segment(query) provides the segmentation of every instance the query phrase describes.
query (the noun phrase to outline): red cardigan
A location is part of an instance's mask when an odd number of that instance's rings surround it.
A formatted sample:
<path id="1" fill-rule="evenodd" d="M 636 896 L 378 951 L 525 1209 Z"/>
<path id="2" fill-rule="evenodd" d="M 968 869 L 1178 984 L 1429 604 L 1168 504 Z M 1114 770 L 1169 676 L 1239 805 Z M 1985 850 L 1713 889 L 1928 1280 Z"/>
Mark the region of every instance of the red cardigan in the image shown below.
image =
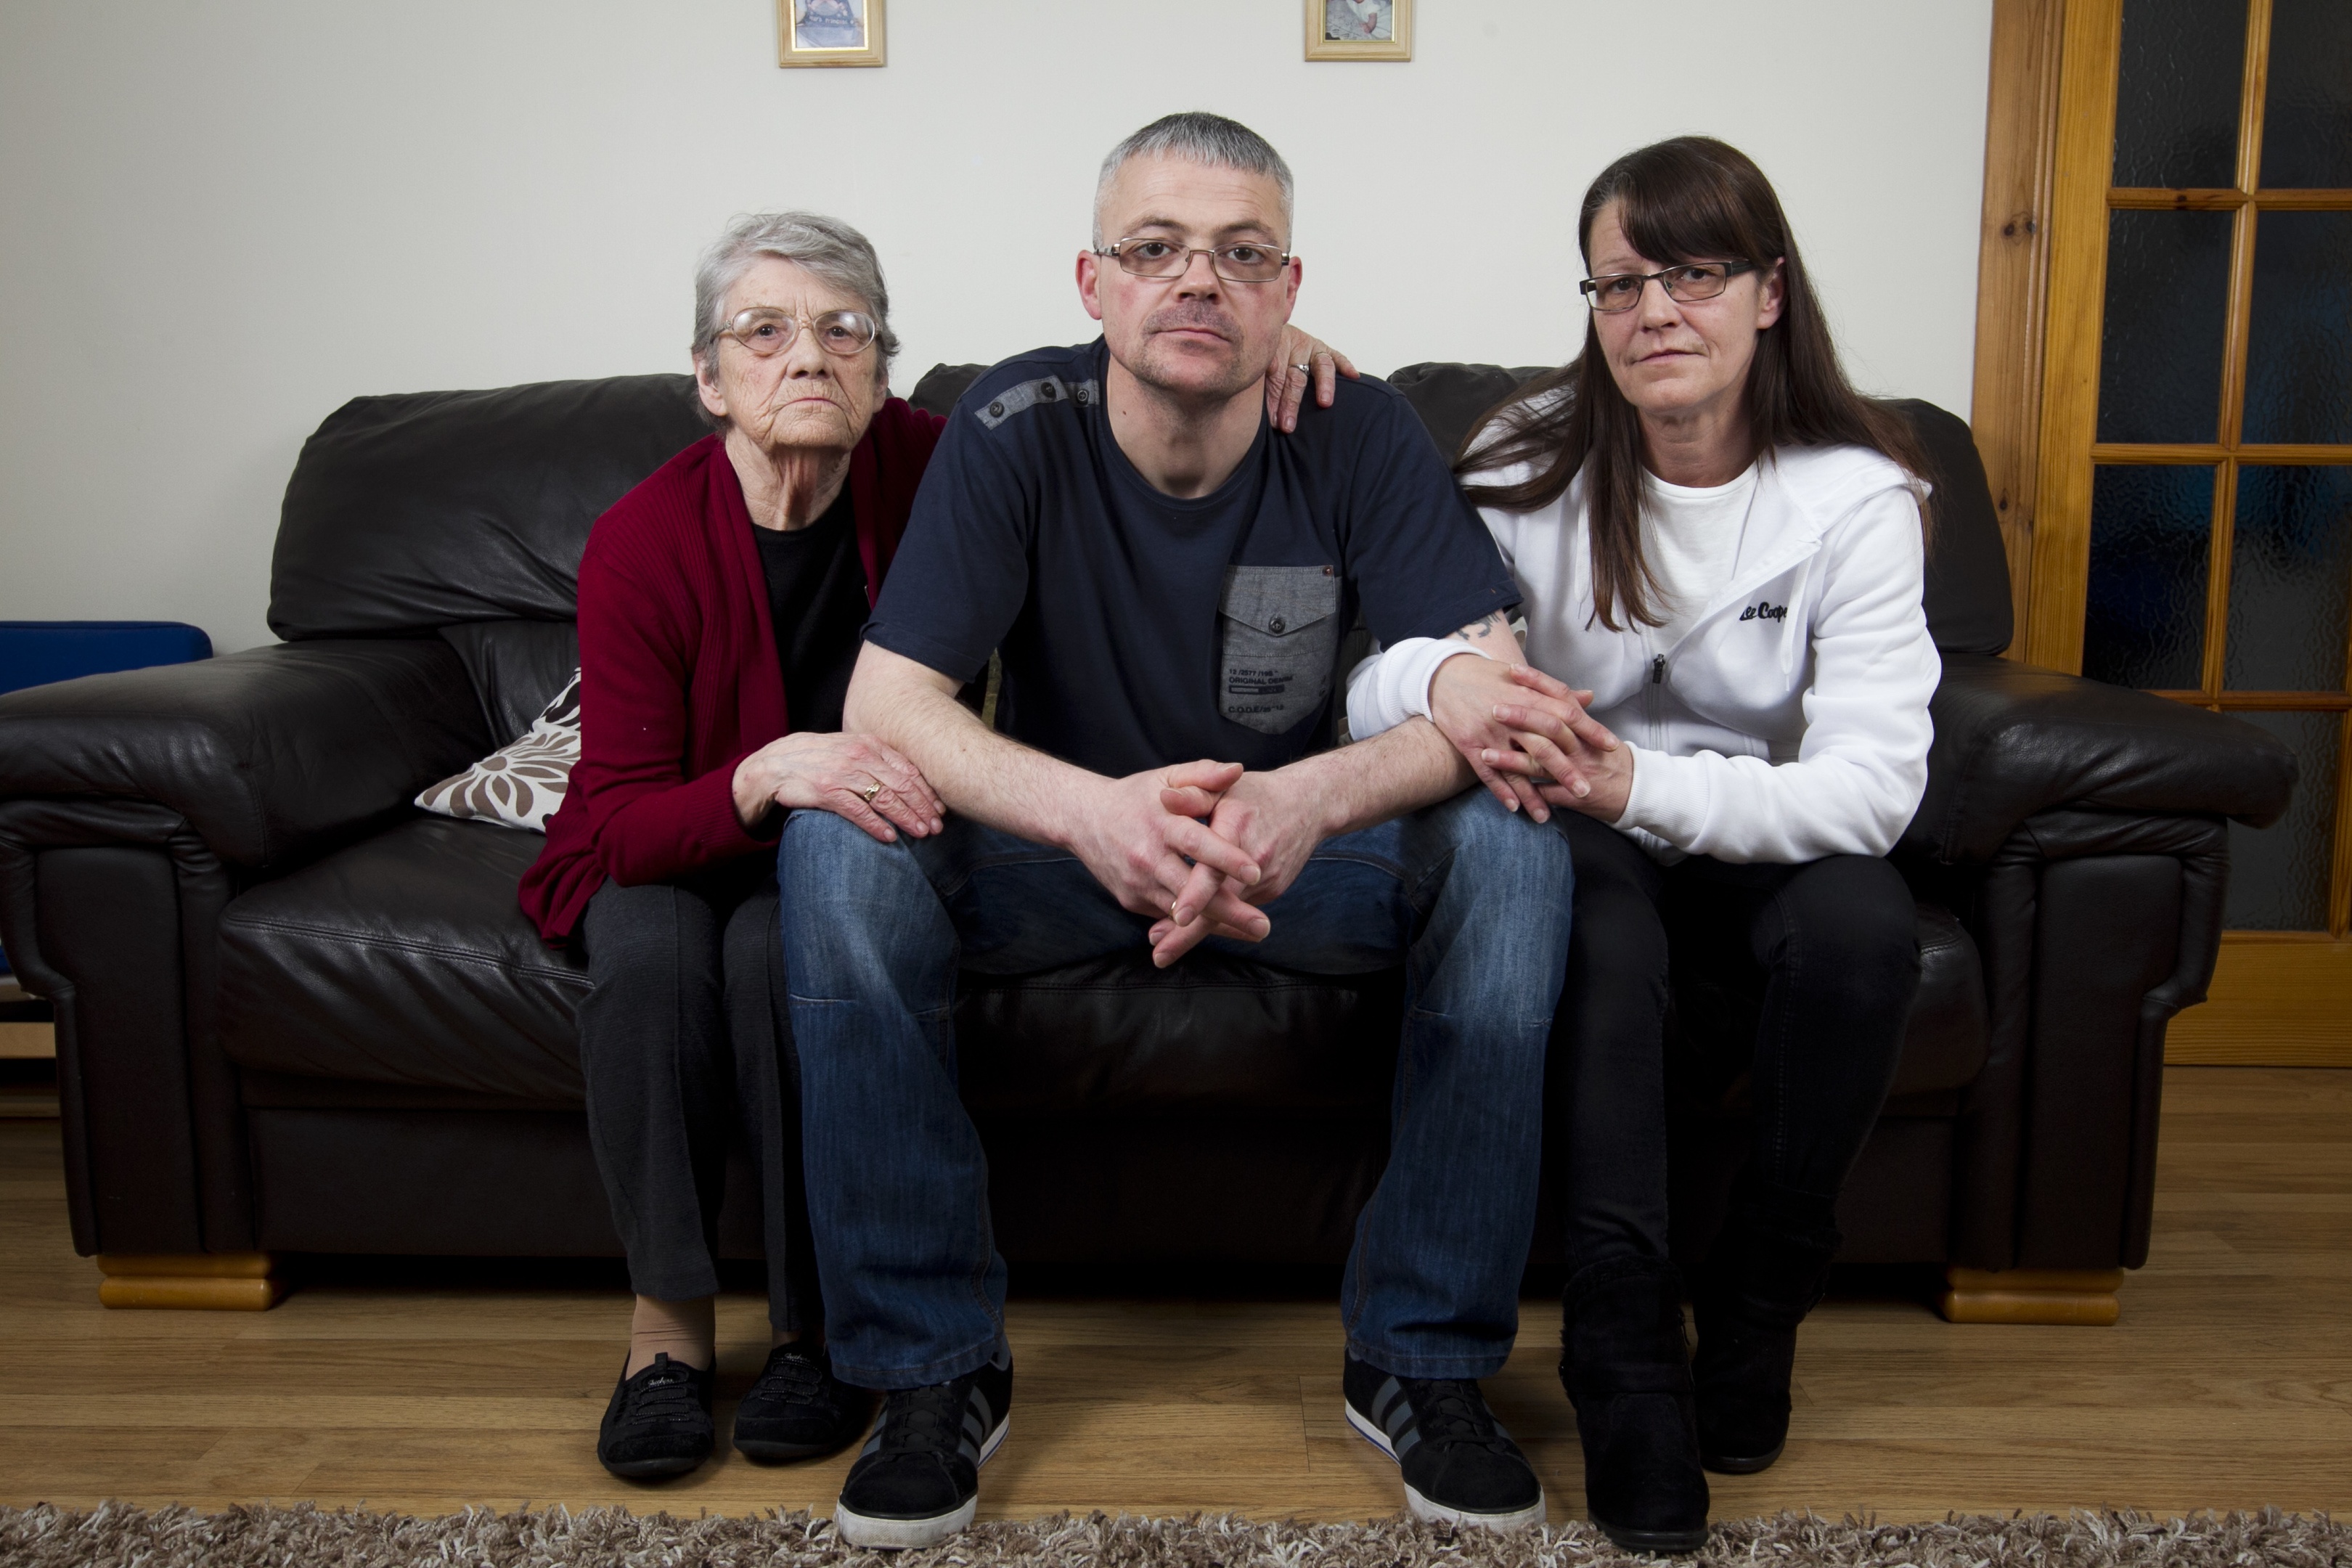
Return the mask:
<path id="1" fill-rule="evenodd" d="M 773 841 L 748 834 L 735 815 L 731 779 L 740 760 L 791 730 L 765 581 L 740 484 L 718 436 L 692 444 L 613 506 L 593 526 L 579 572 L 583 746 L 562 805 L 548 825 L 546 847 L 520 882 L 520 904 L 549 941 L 567 939 L 606 877 L 627 887 L 667 880 L 730 858 L 773 850 Z M 870 600 L 879 590 L 944 421 L 890 398 L 852 454 L 848 481 Z"/>

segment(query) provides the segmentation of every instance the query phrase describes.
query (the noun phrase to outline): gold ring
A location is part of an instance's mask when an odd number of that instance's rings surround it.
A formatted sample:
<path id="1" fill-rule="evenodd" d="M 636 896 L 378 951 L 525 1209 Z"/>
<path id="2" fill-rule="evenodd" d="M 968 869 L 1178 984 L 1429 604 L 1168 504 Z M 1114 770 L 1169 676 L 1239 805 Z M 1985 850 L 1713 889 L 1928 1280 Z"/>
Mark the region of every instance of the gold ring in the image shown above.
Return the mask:
<path id="1" fill-rule="evenodd" d="M 877 781 L 859 792 L 864 802 L 869 805 L 883 788 L 882 783 Z"/>

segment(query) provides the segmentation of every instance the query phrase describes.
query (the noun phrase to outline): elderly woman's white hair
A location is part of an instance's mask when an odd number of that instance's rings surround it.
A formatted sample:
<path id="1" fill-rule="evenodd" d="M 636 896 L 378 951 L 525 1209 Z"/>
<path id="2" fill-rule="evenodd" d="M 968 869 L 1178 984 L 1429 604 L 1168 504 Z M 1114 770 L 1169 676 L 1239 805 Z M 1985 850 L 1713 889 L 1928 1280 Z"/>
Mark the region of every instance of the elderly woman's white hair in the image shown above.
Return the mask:
<path id="1" fill-rule="evenodd" d="M 900 346 L 889 324 L 887 290 L 877 253 L 866 237 L 840 220 L 816 214 L 793 211 L 740 216 L 704 253 L 696 274 L 695 330 L 690 351 L 698 364 L 711 353 L 719 335 L 729 324 L 725 308 L 729 289 L 762 257 L 772 257 L 800 266 L 836 289 L 857 298 L 877 324 L 877 379 L 887 384 L 890 364 Z"/>

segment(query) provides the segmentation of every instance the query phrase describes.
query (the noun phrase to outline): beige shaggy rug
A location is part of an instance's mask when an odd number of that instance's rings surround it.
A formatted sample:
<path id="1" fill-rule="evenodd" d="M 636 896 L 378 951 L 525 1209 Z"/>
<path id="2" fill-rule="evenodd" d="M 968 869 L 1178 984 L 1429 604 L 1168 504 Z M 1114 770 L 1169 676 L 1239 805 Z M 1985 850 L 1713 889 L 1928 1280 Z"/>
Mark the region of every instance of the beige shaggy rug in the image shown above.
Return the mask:
<path id="1" fill-rule="evenodd" d="M 11 1568 L 823 1568 L 856 1563 L 877 1568 L 1578 1568 L 1638 1562 L 1582 1523 L 1496 1535 L 1447 1531 L 1397 1520 L 1352 1524 L 1256 1523 L 1228 1515 L 1159 1520 L 1098 1515 L 983 1524 L 938 1549 L 884 1556 L 845 1546 L 827 1521 L 801 1512 L 747 1519 L 633 1514 L 621 1509 L 456 1514 L 439 1519 L 311 1509 L 238 1508 L 216 1515 L 173 1508 L 150 1511 L 109 1504 L 88 1513 L 54 1508 L 0 1509 L 0 1563 Z M 1684 1561 L 1704 1568 L 2352 1568 L 2352 1526 L 2272 1510 L 2166 1521 L 2130 1513 L 1952 1518 L 1937 1524 L 1882 1524 L 1792 1515 L 1717 1523 L 1707 1549 Z"/>

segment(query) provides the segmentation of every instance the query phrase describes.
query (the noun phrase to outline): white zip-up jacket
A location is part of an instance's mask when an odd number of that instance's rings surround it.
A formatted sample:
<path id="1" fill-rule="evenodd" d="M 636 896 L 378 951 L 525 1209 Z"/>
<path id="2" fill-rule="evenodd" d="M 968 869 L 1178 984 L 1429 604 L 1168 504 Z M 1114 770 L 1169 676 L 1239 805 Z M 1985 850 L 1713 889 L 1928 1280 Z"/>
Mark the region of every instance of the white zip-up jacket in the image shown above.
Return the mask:
<path id="1" fill-rule="evenodd" d="M 1942 669 L 1923 614 L 1924 552 L 1917 490 L 1899 466 L 1865 447 L 1777 448 L 1759 461 L 1757 491 L 1730 575 L 1676 645 L 1653 653 L 1638 623 L 1610 632 L 1595 614 L 1583 473 L 1556 502 L 1530 512 L 1480 509 L 1525 597 L 1528 661 L 1592 695 L 1592 715 L 1634 749 L 1630 801 L 1615 825 L 1662 860 L 1698 852 L 1729 862 L 1801 863 L 1835 854 L 1885 855 L 1895 844 L 1923 796 L 1932 730 L 1927 707 Z M 1427 710 L 1428 689 L 1438 663 L 1472 647 L 1453 639 L 1407 639 L 1360 665 L 1349 679 L 1349 732 L 1362 740 Z M 1526 477 L 1517 468 L 1495 476 L 1507 484 Z"/>

